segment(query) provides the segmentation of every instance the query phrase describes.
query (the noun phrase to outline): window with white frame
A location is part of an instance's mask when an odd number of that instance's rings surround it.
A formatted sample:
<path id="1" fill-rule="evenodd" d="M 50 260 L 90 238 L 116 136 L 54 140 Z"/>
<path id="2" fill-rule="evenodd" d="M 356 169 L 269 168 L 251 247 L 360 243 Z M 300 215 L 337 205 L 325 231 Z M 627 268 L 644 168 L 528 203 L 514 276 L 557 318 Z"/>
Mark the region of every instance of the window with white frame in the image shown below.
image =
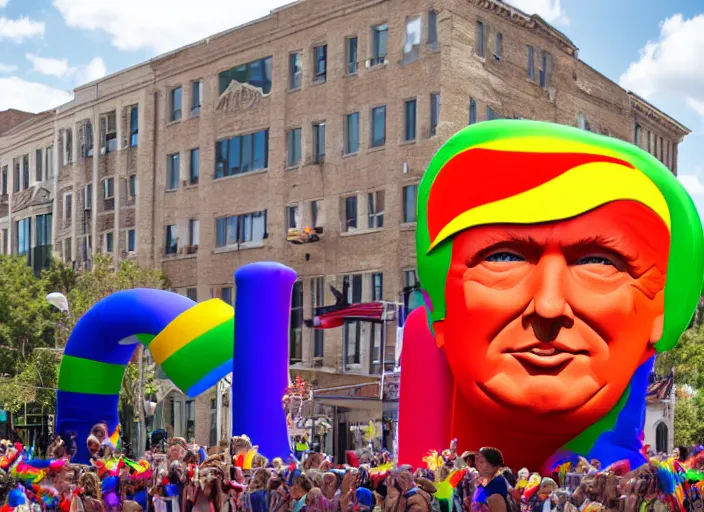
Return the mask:
<path id="1" fill-rule="evenodd" d="M 301 161 L 301 127 L 288 130 L 287 135 L 287 165 L 290 167 L 297 166 Z"/>
<path id="2" fill-rule="evenodd" d="M 296 52 L 289 55 L 289 90 L 295 90 L 301 88 L 302 79 L 301 81 L 302 74 L 302 56 L 300 52 Z"/>
<path id="3" fill-rule="evenodd" d="M 92 183 L 89 183 L 85 185 L 84 190 L 84 198 L 83 196 L 84 204 L 84 210 L 91 210 L 92 208 Z"/>
<path id="4" fill-rule="evenodd" d="M 344 135 L 345 135 L 344 146 L 344 154 L 351 154 L 359 152 L 359 112 L 346 114 L 345 120 Z"/>
<path id="5" fill-rule="evenodd" d="M 383 301 L 383 273 L 379 272 L 371 274 L 372 291 L 372 295 L 371 299 L 374 301 Z"/>
<path id="6" fill-rule="evenodd" d="M 384 190 L 378 190 L 373 192 L 368 193 L 367 197 L 368 201 L 368 229 L 378 229 L 383 228 L 384 223 L 385 194 Z"/>
<path id="7" fill-rule="evenodd" d="M 48 146 L 45 151 L 45 161 L 46 179 L 53 179 L 54 175 L 54 167 L 53 154 L 54 146 Z"/>
<path id="8" fill-rule="evenodd" d="M 355 36 L 346 38 L 346 65 L 347 63 L 346 70 L 348 75 L 356 74 L 358 67 L 358 38 Z"/>
<path id="9" fill-rule="evenodd" d="M 474 52 L 478 57 L 485 58 L 486 56 L 486 27 L 483 21 L 477 19 L 475 30 L 475 37 Z"/>
<path id="10" fill-rule="evenodd" d="M 112 111 L 100 117 L 101 154 L 109 153 L 115 151 L 117 148 L 117 133 L 116 112 Z"/>
<path id="11" fill-rule="evenodd" d="M 167 225 L 165 229 L 165 254 L 169 255 L 173 255 L 178 253 L 178 231 L 176 225 Z"/>
<path id="12" fill-rule="evenodd" d="M 414 287 L 418 284 L 418 280 L 417 271 L 414 269 L 403 270 L 404 278 L 404 288 Z"/>
<path id="13" fill-rule="evenodd" d="M 178 87 L 174 88 L 169 92 L 169 122 L 174 122 L 180 120 L 182 116 L 182 87 Z"/>
<path id="14" fill-rule="evenodd" d="M 300 209 L 298 205 L 291 206 L 286 206 L 286 230 L 294 229 L 298 229 L 302 228 L 301 223 Z"/>
<path id="15" fill-rule="evenodd" d="M 372 109 L 371 118 L 371 148 L 384 147 L 386 140 L 386 106 L 381 106 Z"/>
<path id="16" fill-rule="evenodd" d="M 313 153 L 313 163 L 320 163 L 324 160 L 325 152 L 325 144 L 326 126 L 325 122 L 313 123 L 312 129 Z"/>
<path id="17" fill-rule="evenodd" d="M 198 219 L 189 219 L 189 247 L 195 247 L 199 245 L 199 238 L 200 224 Z"/>
<path id="18" fill-rule="evenodd" d="M 114 198 L 114 178 L 110 177 L 103 180 L 103 199 L 110 199 Z"/>
<path id="19" fill-rule="evenodd" d="M 241 244 L 254 243 L 254 244 L 262 242 L 267 236 L 266 227 L 267 211 L 263 210 L 256 212 L 222 217 L 216 218 L 216 247 L 220 248 L 233 247 Z"/>
<path id="20" fill-rule="evenodd" d="M 129 197 L 134 198 L 136 197 L 137 193 L 137 176 L 133 174 L 129 176 L 128 181 L 128 187 Z"/>
<path id="21" fill-rule="evenodd" d="M 63 195 L 63 218 L 66 220 L 70 220 L 72 217 L 72 192 L 65 192 Z"/>
<path id="22" fill-rule="evenodd" d="M 71 128 L 65 129 L 64 134 L 64 158 L 63 165 L 65 166 L 73 162 L 72 133 Z"/>
<path id="23" fill-rule="evenodd" d="M 327 69 L 327 45 L 319 45 L 314 48 L 314 61 L 315 65 L 313 81 L 315 83 L 320 83 L 326 81 Z"/>
<path id="24" fill-rule="evenodd" d="M 202 106 L 203 96 L 203 80 L 196 80 L 191 83 L 191 115 L 195 116 L 199 115 Z"/>
<path id="25" fill-rule="evenodd" d="M 406 18 L 405 37 L 405 41 L 403 49 L 403 63 L 406 64 L 412 62 L 418 58 L 422 35 L 422 25 L 420 16 Z"/>
<path id="26" fill-rule="evenodd" d="M 63 240 L 63 256 L 64 262 L 71 262 L 73 258 L 72 255 L 72 239 L 73 238 L 69 237 Z"/>
<path id="27" fill-rule="evenodd" d="M 315 200 L 310 202 L 311 223 L 310 227 L 315 228 L 323 226 L 323 213 L 321 209 L 322 204 L 322 200 Z"/>
<path id="28" fill-rule="evenodd" d="M 372 27 L 371 31 L 372 45 L 371 65 L 373 66 L 384 63 L 388 52 L 387 48 L 388 34 L 388 25 L 383 24 Z"/>

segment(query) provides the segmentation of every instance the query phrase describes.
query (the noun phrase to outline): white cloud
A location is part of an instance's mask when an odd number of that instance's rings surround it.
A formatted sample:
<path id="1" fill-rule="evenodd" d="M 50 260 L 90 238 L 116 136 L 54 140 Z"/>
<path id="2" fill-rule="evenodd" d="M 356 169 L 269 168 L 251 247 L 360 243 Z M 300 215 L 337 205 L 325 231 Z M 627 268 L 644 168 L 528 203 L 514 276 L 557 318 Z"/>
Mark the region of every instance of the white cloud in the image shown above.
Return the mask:
<path id="1" fill-rule="evenodd" d="M 704 197 L 704 184 L 701 183 L 697 175 L 679 175 L 678 178 L 680 182 L 692 197 L 699 196 Z"/>
<path id="2" fill-rule="evenodd" d="M 77 0 L 53 0 L 53 4 L 61 14 L 66 24 L 71 27 L 95 31 L 102 31 L 111 36 L 113 45 L 118 49 L 128 51 L 145 49 L 158 53 L 166 52 L 199 40 L 219 32 L 266 15 L 273 9 L 288 3 L 292 0 L 264 0 L 250 1 L 240 0 L 233 3 L 232 0 L 198 0 L 196 9 L 193 0 L 123 0 L 116 2 Z"/>
<path id="3" fill-rule="evenodd" d="M 631 63 L 626 71 L 620 77 L 620 85 L 635 92 L 648 99 L 657 96 L 683 98 L 689 107 L 704 117 L 704 68 L 701 64 L 701 56 L 704 52 L 704 13 L 686 20 L 681 14 L 676 14 L 661 22 L 659 40 L 647 42 L 641 50 L 639 60 Z"/>
<path id="4" fill-rule="evenodd" d="M 101 57 L 95 57 L 85 66 L 74 68 L 76 76 L 75 81 L 76 87 L 104 77 L 107 73 L 107 71 L 105 63 Z"/>
<path id="5" fill-rule="evenodd" d="M 18 19 L 11 19 L 4 17 L 0 17 L 0 41 L 5 39 L 16 43 L 20 43 L 26 39 L 38 36 L 43 37 L 46 27 L 44 22 L 32 20 L 27 17 L 22 17 Z"/>
<path id="6" fill-rule="evenodd" d="M 40 57 L 32 54 L 26 54 L 26 58 L 33 64 L 33 70 L 42 74 L 50 76 L 54 76 L 60 78 L 69 73 L 69 64 L 67 59 L 60 59 Z"/>
<path id="7" fill-rule="evenodd" d="M 9 0 L 0 0 L 0 8 L 3 8 L 7 6 L 9 2 Z"/>
<path id="8" fill-rule="evenodd" d="M 61 59 L 41 57 L 31 54 L 26 54 L 26 58 L 33 64 L 33 71 L 49 76 L 60 78 L 68 77 L 72 77 L 73 85 L 76 87 L 103 77 L 107 74 L 106 65 L 101 57 L 95 57 L 86 66 L 69 66 L 69 59 Z"/>
<path id="9" fill-rule="evenodd" d="M 56 107 L 71 100 L 74 96 L 69 92 L 60 90 L 39 83 L 27 81 L 13 75 L 12 77 L 0 78 L 0 111 L 12 108 L 36 113 Z"/>
<path id="10" fill-rule="evenodd" d="M 529 14 L 538 14 L 549 23 L 560 25 L 568 25 L 570 20 L 561 4 L 561 0 L 509 0 L 508 3 Z"/>
<path id="11" fill-rule="evenodd" d="M 0 63 L 0 73 L 9 73 L 13 72 L 17 70 L 17 66 L 13 65 L 9 65 Z"/>

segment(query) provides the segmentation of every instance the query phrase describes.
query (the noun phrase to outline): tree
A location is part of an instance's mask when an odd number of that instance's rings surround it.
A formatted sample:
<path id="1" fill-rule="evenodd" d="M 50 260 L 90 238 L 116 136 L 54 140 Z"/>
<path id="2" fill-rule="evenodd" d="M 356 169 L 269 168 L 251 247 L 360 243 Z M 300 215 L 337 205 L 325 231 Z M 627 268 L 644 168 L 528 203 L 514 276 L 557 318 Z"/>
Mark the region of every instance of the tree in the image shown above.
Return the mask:
<path id="1" fill-rule="evenodd" d="M 119 290 L 141 287 L 165 289 L 169 284 L 161 271 L 142 268 L 130 260 L 121 261 L 116 271 L 111 255 L 96 255 L 90 271 L 78 271 L 57 260 L 37 278 L 27 264 L 26 259 L 10 256 L 0 256 L 0 408 L 16 412 L 28 401 L 41 408 L 54 406 L 60 356 L 46 347 L 64 346 L 77 320 L 101 299 Z M 123 383 L 123 404 L 136 404 L 136 366 L 129 365 Z M 46 295 L 52 292 L 60 292 L 67 296 L 70 306 L 70 314 L 62 313 L 48 303 Z M 144 377 L 148 385 L 154 379 L 152 371 Z"/>

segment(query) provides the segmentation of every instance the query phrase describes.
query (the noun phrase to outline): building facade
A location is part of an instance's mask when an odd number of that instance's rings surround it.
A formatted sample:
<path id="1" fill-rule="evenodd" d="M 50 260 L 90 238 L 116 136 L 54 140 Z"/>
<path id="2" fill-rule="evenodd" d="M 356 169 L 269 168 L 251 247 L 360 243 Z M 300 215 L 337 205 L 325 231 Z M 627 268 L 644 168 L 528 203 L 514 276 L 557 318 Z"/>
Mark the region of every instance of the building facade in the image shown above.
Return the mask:
<path id="1" fill-rule="evenodd" d="M 328 285 L 339 287 L 348 280 L 350 301 L 399 301 L 403 288 L 415 284 L 415 201 L 417 185 L 432 155 L 450 135 L 469 124 L 500 118 L 523 118 L 556 122 L 638 143 L 677 173 L 677 146 L 690 131 L 644 100 L 624 90 L 579 59 L 577 48 L 567 37 L 543 21 L 496 0 L 305 0 L 277 9 L 268 16 L 77 88 L 74 101 L 28 119 L 14 115 L 0 136 L 0 251 L 27 256 L 36 269 L 47 265 L 52 255 L 86 269 L 96 251 L 111 253 L 117 261 L 131 257 L 142 265 L 163 268 L 176 291 L 199 301 L 215 297 L 234 302 L 233 271 L 248 262 L 275 260 L 294 268 L 301 278 L 294 288 L 290 352 L 292 369 L 317 387 L 348 386 L 377 381 L 382 369 L 394 369 L 394 327 L 354 323 L 337 330 L 316 333 L 302 324 L 315 307 L 335 303 Z M 319 242 L 296 245 L 286 242 L 289 228 L 322 228 Z M 208 393 L 188 415 L 207 418 L 220 401 Z M 196 439 L 207 444 L 215 420 L 195 425 Z M 351 411 L 362 405 L 336 406 Z"/>

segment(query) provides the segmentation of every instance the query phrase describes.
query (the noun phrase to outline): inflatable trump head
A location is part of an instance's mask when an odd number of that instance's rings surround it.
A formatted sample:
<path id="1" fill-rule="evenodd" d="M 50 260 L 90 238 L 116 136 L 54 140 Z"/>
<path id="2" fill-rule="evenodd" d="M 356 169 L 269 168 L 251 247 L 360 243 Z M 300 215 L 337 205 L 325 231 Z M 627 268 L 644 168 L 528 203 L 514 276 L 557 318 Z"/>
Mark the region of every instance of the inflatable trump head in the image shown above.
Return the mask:
<path id="1" fill-rule="evenodd" d="M 470 126 L 452 137 L 434 156 L 420 184 L 418 198 L 417 259 L 420 282 L 429 299 L 429 309 L 413 312 L 424 317 L 426 338 L 433 337 L 433 347 L 410 333 L 404 341 L 400 444 L 402 462 L 413 462 L 427 449 L 440 449 L 457 437 L 461 451 L 488 445 L 501 447 L 508 465 L 541 470 L 577 454 L 599 459 L 605 464 L 626 458 L 636 465 L 645 461 L 641 453 L 646 387 L 656 353 L 671 349 L 690 322 L 700 296 L 704 274 L 702 223 L 690 197 L 669 170 L 653 156 L 626 142 L 564 126 L 530 121 L 499 120 Z M 422 447 L 422 425 L 416 437 L 410 430 L 417 404 L 404 394 L 415 352 L 423 354 L 423 364 L 433 368 L 428 393 L 439 394 L 435 414 L 445 426 L 431 442 L 444 445 Z"/>

